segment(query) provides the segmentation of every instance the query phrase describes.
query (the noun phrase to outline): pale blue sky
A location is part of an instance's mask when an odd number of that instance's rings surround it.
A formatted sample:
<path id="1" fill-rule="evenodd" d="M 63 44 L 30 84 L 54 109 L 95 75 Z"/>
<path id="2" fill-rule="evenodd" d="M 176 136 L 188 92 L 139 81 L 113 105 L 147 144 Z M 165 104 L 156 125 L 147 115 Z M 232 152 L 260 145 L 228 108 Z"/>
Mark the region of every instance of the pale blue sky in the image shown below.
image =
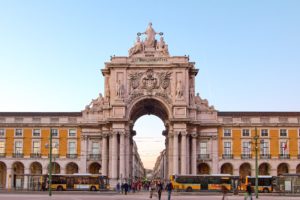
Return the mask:
<path id="1" fill-rule="evenodd" d="M 138 1 L 80 1 L 72 0 L 30 1 L 0 0 L 0 111 L 81 111 L 90 100 L 97 97 L 99 92 L 103 93 L 104 83 L 100 70 L 109 59 L 111 55 L 128 55 L 127 51 L 133 45 L 137 32 L 145 31 L 147 24 L 151 21 L 155 30 L 164 32 L 165 40 L 168 44 L 171 55 L 189 55 L 191 61 L 196 61 L 196 66 L 200 69 L 196 81 L 196 92 L 198 92 L 220 111 L 300 111 L 299 95 L 300 49 L 300 1 L 296 0 L 239 0 L 215 1 L 211 0 L 203 1 L 152 1 L 148 2 Z"/>

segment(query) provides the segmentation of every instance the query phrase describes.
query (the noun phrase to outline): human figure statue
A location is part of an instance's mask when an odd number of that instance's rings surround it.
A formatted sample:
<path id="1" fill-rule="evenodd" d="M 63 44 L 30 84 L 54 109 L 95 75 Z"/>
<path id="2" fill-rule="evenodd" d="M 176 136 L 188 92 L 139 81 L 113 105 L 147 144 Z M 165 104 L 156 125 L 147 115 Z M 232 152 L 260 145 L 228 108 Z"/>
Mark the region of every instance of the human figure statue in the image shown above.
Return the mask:
<path id="1" fill-rule="evenodd" d="M 161 35 L 160 40 L 157 46 L 157 49 L 161 51 L 163 55 L 169 55 L 168 48 L 168 46 L 165 42 L 163 37 Z"/>
<path id="2" fill-rule="evenodd" d="M 145 44 L 145 47 L 156 47 L 156 43 L 155 36 L 157 34 L 153 28 L 152 27 L 152 23 L 150 22 L 146 30 L 143 34 L 146 34 L 147 35 L 147 39 L 146 37 L 144 44 Z"/>
<path id="3" fill-rule="evenodd" d="M 183 95 L 183 89 L 182 84 L 180 79 L 177 83 L 176 92 L 176 96 L 177 98 L 181 98 Z"/>
<path id="4" fill-rule="evenodd" d="M 138 53 L 143 51 L 143 44 L 141 40 L 140 39 L 139 35 L 138 34 L 137 39 L 135 44 L 129 51 L 129 56 L 131 56 Z"/>
<path id="5" fill-rule="evenodd" d="M 122 98 L 123 96 L 123 85 L 121 84 L 121 80 L 118 80 L 116 86 L 116 93 L 119 98 Z"/>

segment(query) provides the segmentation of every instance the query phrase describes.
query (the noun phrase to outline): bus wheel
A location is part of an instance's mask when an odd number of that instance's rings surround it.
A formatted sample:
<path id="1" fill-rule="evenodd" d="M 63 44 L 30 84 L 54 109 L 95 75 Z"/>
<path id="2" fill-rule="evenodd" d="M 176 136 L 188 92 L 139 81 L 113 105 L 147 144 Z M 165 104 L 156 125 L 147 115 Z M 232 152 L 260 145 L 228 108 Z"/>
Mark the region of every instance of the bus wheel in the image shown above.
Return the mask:
<path id="1" fill-rule="evenodd" d="M 264 188 L 263 191 L 265 193 L 269 193 L 269 189 L 268 188 Z"/>
<path id="2" fill-rule="evenodd" d="M 62 186 L 58 186 L 57 189 L 57 191 L 63 191 L 63 187 Z"/>
<path id="3" fill-rule="evenodd" d="M 93 186 L 89 189 L 92 191 L 96 191 L 96 187 L 94 186 Z"/>
<path id="4" fill-rule="evenodd" d="M 185 190 L 188 192 L 192 192 L 192 188 L 190 187 L 189 187 Z"/>

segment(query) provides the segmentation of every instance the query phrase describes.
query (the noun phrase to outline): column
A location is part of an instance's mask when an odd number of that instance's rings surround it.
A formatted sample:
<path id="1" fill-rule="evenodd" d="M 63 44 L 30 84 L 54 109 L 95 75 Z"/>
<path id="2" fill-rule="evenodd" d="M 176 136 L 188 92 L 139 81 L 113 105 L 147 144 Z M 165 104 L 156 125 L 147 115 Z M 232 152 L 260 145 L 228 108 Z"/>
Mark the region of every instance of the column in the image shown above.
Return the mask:
<path id="1" fill-rule="evenodd" d="M 120 165 L 119 165 L 120 167 L 119 174 L 120 172 L 119 176 L 121 179 L 125 177 L 125 134 L 126 133 L 122 132 L 120 134 Z"/>
<path id="2" fill-rule="evenodd" d="M 28 176 L 30 173 L 30 172 L 29 168 L 25 168 L 24 173 L 25 177 L 24 175 L 24 183 L 23 187 L 25 190 L 28 189 Z"/>
<path id="3" fill-rule="evenodd" d="M 113 135 L 111 132 L 109 136 L 108 135 L 109 143 L 108 141 L 109 147 L 108 164 L 109 168 L 108 166 L 108 171 L 109 177 L 112 177 L 112 139 Z"/>
<path id="4" fill-rule="evenodd" d="M 213 136 L 212 137 L 212 145 L 211 143 L 212 147 L 212 173 L 216 174 L 220 173 L 219 164 L 218 148 L 218 144 L 217 135 Z"/>
<path id="5" fill-rule="evenodd" d="M 102 175 L 103 175 L 107 176 L 108 175 L 107 164 L 107 156 L 108 158 L 107 152 L 108 154 L 107 149 L 107 136 L 105 133 L 102 138 Z"/>
<path id="6" fill-rule="evenodd" d="M 11 168 L 7 168 L 6 171 L 6 184 L 5 188 L 9 190 L 12 189 L 12 169 Z"/>
<path id="7" fill-rule="evenodd" d="M 86 173 L 87 165 L 87 155 L 88 157 L 87 153 L 88 143 L 87 145 L 88 140 L 87 136 L 82 136 L 81 139 L 81 152 L 80 159 L 81 167 L 80 165 L 79 169 L 81 172 L 82 173 Z"/>
<path id="8" fill-rule="evenodd" d="M 187 160 L 186 155 L 186 132 L 181 132 L 181 174 L 186 174 L 186 158 Z"/>
<path id="9" fill-rule="evenodd" d="M 117 132 L 114 132 L 112 136 L 112 179 L 117 179 L 118 177 L 117 171 L 118 167 L 118 145 L 117 136 Z"/>
<path id="10" fill-rule="evenodd" d="M 173 174 L 178 174 L 178 132 L 174 131 L 173 136 Z"/>
<path id="11" fill-rule="evenodd" d="M 168 146 L 168 150 L 167 154 L 168 162 L 167 167 L 168 165 L 168 175 L 167 173 L 168 179 L 173 173 L 173 138 L 171 134 L 171 132 L 169 132 L 167 138 L 168 136 L 168 143 L 167 141 Z"/>
<path id="12" fill-rule="evenodd" d="M 191 161 L 190 156 L 191 155 L 190 152 L 190 135 L 187 135 L 186 148 L 186 174 L 191 174 L 191 169 L 190 165 Z"/>
<path id="13" fill-rule="evenodd" d="M 126 171 L 125 178 L 129 178 L 130 174 L 130 168 L 131 170 L 130 163 L 130 154 L 131 156 L 130 151 L 130 134 L 128 131 L 127 134 L 125 136 L 125 153 L 126 151 L 125 157 L 125 161 L 126 159 L 125 164 L 126 162 L 125 167 Z"/>
<path id="14" fill-rule="evenodd" d="M 195 175 L 197 174 L 197 170 L 196 172 L 197 166 L 196 166 L 197 164 L 197 151 L 196 153 L 197 145 L 196 147 L 197 143 L 196 143 L 197 141 L 196 134 L 193 134 L 192 137 L 192 149 L 191 164 L 192 174 Z"/>

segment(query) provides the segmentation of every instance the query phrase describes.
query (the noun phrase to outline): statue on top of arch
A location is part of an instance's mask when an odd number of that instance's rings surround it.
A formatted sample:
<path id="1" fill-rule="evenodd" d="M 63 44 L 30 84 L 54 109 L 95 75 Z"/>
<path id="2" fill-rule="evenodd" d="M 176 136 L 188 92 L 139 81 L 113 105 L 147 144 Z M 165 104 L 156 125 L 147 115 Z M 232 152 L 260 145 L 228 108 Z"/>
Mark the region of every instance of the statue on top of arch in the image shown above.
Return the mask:
<path id="1" fill-rule="evenodd" d="M 169 56 L 168 46 L 165 42 L 163 37 L 163 33 L 161 32 L 157 33 L 152 27 L 152 23 L 150 22 L 145 32 L 141 33 L 137 33 L 137 37 L 136 41 L 134 45 L 129 51 L 129 55 L 130 57 L 134 55 L 140 54 L 143 55 L 142 53 L 144 53 L 148 51 L 153 51 L 159 55 L 157 56 Z M 146 36 L 145 40 L 143 42 L 140 38 L 140 36 L 143 34 L 147 35 Z M 160 39 L 158 42 L 155 38 L 156 33 L 160 35 Z"/>

